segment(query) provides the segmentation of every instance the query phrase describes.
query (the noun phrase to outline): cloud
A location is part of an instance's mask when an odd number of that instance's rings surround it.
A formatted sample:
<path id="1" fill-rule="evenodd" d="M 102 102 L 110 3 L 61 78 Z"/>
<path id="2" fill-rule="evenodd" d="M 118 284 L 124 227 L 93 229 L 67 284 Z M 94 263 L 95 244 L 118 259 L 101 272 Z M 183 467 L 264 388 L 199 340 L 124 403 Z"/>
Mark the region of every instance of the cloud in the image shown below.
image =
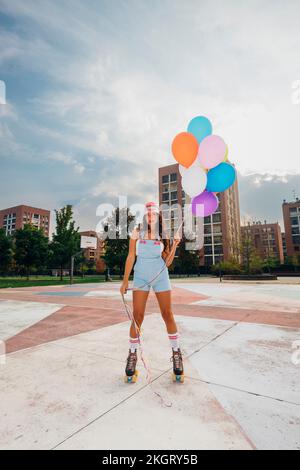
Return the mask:
<path id="1" fill-rule="evenodd" d="M 291 174 L 279 175 L 267 173 L 261 174 L 254 173 L 250 175 L 244 175 L 238 174 L 238 182 L 240 203 L 241 219 L 242 224 L 249 220 L 256 221 L 279 222 L 283 232 L 284 230 L 282 208 L 282 203 L 285 198 L 288 202 L 293 201 L 296 197 L 300 197 L 300 173 L 296 174 Z"/>
<path id="2" fill-rule="evenodd" d="M 140 1 L 118 2 L 118 9 L 111 1 L 45 0 L 38 9 L 34 0 L 0 0 L 0 10 L 10 21 L 4 22 L 0 35 L 1 45 L 0 61 L 7 85 L 8 109 L 14 110 L 12 115 L 1 116 L 2 146 L 0 156 L 6 162 L 2 172 L 3 178 L 12 164 L 19 163 L 15 171 L 22 172 L 25 164 L 32 170 L 32 184 L 35 172 L 44 171 L 48 183 L 43 190 L 49 193 L 49 200 L 53 200 L 51 185 L 56 187 L 58 164 L 65 183 L 56 188 L 57 203 L 76 199 L 78 218 L 93 225 L 96 203 L 116 200 L 119 194 L 127 194 L 130 200 L 157 199 L 157 167 L 173 163 L 170 147 L 173 137 L 185 128 L 192 117 L 200 113 L 211 117 L 216 135 L 221 135 L 229 145 L 229 159 L 234 162 L 240 173 L 241 208 L 246 213 L 255 216 L 254 188 L 261 198 L 256 208 L 258 217 L 281 214 L 271 210 L 267 195 L 277 191 L 290 193 L 299 173 L 298 157 L 300 149 L 298 128 L 300 107 L 291 102 L 292 83 L 300 77 L 298 54 L 300 47 L 300 35 L 298 24 L 300 5 L 291 1 L 282 4 L 278 2 L 194 1 Z"/>
<path id="3" fill-rule="evenodd" d="M 69 155 L 62 154 L 62 153 L 57 152 L 55 153 L 49 154 L 47 158 L 50 160 L 54 160 L 54 161 L 63 163 L 63 164 L 71 166 L 74 170 L 75 172 L 80 174 L 84 172 L 86 168 L 73 157 Z"/>

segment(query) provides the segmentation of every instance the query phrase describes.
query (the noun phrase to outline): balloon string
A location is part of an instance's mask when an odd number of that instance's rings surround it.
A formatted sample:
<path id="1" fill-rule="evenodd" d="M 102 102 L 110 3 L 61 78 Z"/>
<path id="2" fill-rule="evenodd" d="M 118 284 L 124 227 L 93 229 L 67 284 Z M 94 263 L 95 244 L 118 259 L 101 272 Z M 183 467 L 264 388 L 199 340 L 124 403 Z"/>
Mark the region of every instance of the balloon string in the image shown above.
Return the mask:
<path id="1" fill-rule="evenodd" d="M 167 407 L 171 407 L 173 403 L 166 403 L 161 394 L 152 388 L 151 374 L 151 370 L 146 360 L 145 359 L 144 354 L 141 337 L 141 328 L 137 323 L 132 312 L 130 307 L 127 303 L 125 299 L 123 292 L 121 295 L 127 316 L 134 326 L 136 334 L 138 338 L 139 342 L 139 346 L 142 362 L 147 373 L 146 379 L 153 393 L 157 395 L 160 399 L 162 404 Z M 168 267 L 167 264 L 169 257 L 170 259 L 170 253 L 165 262 L 164 259 L 164 265 L 160 271 L 149 281 L 145 283 L 145 284 L 134 289 L 130 288 L 126 291 L 133 290 L 139 290 L 147 285 L 151 286 L 154 280 Z M 183 220 L 177 230 L 177 233 L 182 226 Z"/>
<path id="2" fill-rule="evenodd" d="M 141 330 L 135 319 L 130 307 L 127 303 L 125 299 L 123 294 L 122 293 L 122 298 L 125 309 L 128 316 L 128 317 L 133 324 L 139 341 L 139 347 L 141 359 L 145 369 L 147 373 L 146 379 L 153 393 L 157 395 L 160 399 L 162 404 L 163 405 L 167 407 L 171 407 L 173 403 L 167 403 L 159 392 L 155 391 L 152 386 L 152 377 L 151 370 L 144 356 L 144 352 L 142 344 L 141 335 Z M 132 289 L 127 289 L 130 290 Z"/>

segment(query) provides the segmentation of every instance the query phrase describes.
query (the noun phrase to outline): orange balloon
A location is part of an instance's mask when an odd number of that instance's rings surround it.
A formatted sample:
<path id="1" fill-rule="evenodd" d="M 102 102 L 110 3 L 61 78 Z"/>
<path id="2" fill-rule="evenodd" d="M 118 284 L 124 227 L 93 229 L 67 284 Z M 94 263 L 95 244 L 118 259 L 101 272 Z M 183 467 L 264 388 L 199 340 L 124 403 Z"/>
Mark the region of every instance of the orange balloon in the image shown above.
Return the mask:
<path id="1" fill-rule="evenodd" d="M 195 160 L 197 156 L 199 147 L 199 143 L 194 135 L 188 132 L 181 132 L 175 137 L 172 143 L 172 152 L 174 157 L 178 163 L 187 168 L 190 167 Z"/>

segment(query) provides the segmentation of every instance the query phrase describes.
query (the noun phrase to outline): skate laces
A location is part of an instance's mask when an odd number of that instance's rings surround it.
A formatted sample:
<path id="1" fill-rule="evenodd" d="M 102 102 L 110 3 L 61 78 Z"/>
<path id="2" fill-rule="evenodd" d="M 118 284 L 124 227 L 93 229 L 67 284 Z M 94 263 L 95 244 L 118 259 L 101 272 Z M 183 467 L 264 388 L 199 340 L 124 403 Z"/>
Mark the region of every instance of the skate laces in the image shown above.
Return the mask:
<path id="1" fill-rule="evenodd" d="M 177 369 L 181 368 L 181 355 L 180 351 L 173 351 L 173 355 L 170 359 L 170 361 L 174 360 L 175 368 Z"/>
<path id="2" fill-rule="evenodd" d="M 127 367 L 130 369 L 133 369 L 134 366 L 136 361 L 136 353 L 130 353 L 128 357 L 127 363 Z"/>

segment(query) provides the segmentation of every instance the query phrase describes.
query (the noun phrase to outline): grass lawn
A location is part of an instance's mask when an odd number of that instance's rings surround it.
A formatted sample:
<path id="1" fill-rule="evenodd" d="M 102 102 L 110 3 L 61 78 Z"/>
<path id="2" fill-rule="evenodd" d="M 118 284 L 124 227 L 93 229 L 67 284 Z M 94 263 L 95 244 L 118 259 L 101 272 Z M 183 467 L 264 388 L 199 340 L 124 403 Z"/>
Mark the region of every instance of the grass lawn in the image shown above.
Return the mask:
<path id="1" fill-rule="evenodd" d="M 0 288 L 9 288 L 24 287 L 39 286 L 58 285 L 69 284 L 70 282 L 69 277 L 64 277 L 62 282 L 59 278 L 48 276 L 30 276 L 29 281 L 24 277 L 0 277 Z M 104 282 L 105 280 L 104 275 L 99 275 L 97 276 L 87 276 L 83 278 L 81 277 L 73 277 L 73 283 L 83 283 Z"/>
<path id="2" fill-rule="evenodd" d="M 14 288 L 23 287 L 42 286 L 59 285 L 63 285 L 70 284 L 70 280 L 69 276 L 65 276 L 61 282 L 59 277 L 49 276 L 37 276 L 31 275 L 28 281 L 25 277 L 16 276 L 14 277 L 0 277 L 0 288 Z M 73 279 L 73 284 L 84 283 L 94 283 L 105 282 L 105 275 L 100 274 L 98 275 L 86 275 L 84 278 L 75 276 Z M 188 276 L 184 275 L 175 275 L 170 272 L 170 278 L 175 280 L 178 279 L 185 279 L 189 281 L 193 279 L 199 280 L 199 277 L 196 275 L 192 275 Z M 111 277 L 113 281 L 121 282 L 120 276 L 116 275 L 112 275 Z M 211 279 L 216 277 L 213 276 L 206 276 L 202 275 L 200 279 L 207 278 Z M 130 276 L 130 281 L 132 281 L 132 276 Z"/>

